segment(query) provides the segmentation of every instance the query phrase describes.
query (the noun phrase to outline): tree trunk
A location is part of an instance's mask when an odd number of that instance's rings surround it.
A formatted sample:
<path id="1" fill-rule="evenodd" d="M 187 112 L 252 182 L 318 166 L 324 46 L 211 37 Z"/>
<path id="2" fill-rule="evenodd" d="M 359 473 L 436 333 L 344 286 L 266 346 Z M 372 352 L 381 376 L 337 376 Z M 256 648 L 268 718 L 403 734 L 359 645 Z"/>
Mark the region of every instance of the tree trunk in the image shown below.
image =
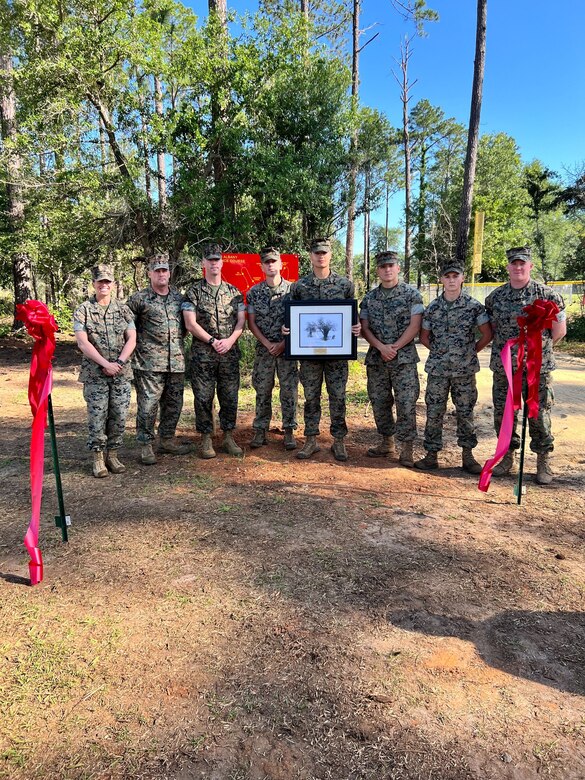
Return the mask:
<path id="1" fill-rule="evenodd" d="M 2 53 L 0 57 L 0 75 L 5 86 L 0 96 L 0 110 L 1 134 L 3 145 L 8 153 L 6 194 L 7 206 L 7 221 L 9 230 L 12 236 L 12 269 L 15 307 L 31 298 L 31 267 L 29 255 L 20 249 L 21 235 L 25 216 L 24 205 L 20 180 L 21 176 L 22 162 L 16 146 L 17 140 L 16 113 L 16 99 L 13 83 L 13 68 L 11 55 Z M 14 318 L 12 326 L 13 331 L 21 328 L 22 324 Z"/>
<path id="2" fill-rule="evenodd" d="M 227 0 L 208 0 L 208 9 L 209 13 L 216 13 L 221 24 L 227 34 Z"/>
<path id="3" fill-rule="evenodd" d="M 456 256 L 461 262 L 466 263 L 468 245 L 478 145 L 484 71 L 485 67 L 487 9 L 487 0 L 478 0 L 477 7 L 476 45 L 472 94 L 463 190 L 458 230 Z"/>
<path id="4" fill-rule="evenodd" d="M 164 150 L 157 149 L 157 177 L 158 189 L 159 207 L 162 215 L 167 207 L 166 169 L 165 155 Z M 154 92 L 155 112 L 160 119 L 162 125 L 163 113 L 163 101 L 161 84 L 159 76 L 154 75 Z"/>
<path id="5" fill-rule="evenodd" d="M 419 193 L 417 215 L 416 259 L 417 261 L 417 288 L 420 289 L 422 281 L 422 266 L 425 248 L 426 235 L 425 230 L 426 194 L 427 189 L 426 172 L 426 160 L 427 148 L 422 144 L 420 156 L 419 173 Z"/>
<path id="6" fill-rule="evenodd" d="M 405 236 L 403 274 L 405 283 L 410 283 L 410 272 L 412 232 L 411 221 L 411 195 L 412 185 L 411 162 L 411 153 L 409 127 L 409 116 L 408 105 L 410 97 L 409 93 L 412 86 L 408 81 L 408 65 L 410 57 L 410 40 L 406 39 L 402 47 L 401 56 L 401 70 L 402 74 L 401 89 L 402 114 L 403 122 L 403 143 L 405 186 Z"/>
<path id="7" fill-rule="evenodd" d="M 386 184 L 385 212 L 385 247 L 386 251 L 389 247 L 388 244 L 389 216 L 389 186 L 390 185 Z"/>
<path id="8" fill-rule="evenodd" d="M 357 168 L 357 132 L 356 119 L 359 90 L 359 26 L 360 0 L 353 0 L 352 31 L 352 117 L 354 124 L 350 141 L 350 166 L 348 186 L 348 199 L 345 268 L 348 279 L 353 279 L 353 248 L 355 232 L 355 223 Z"/>
<path id="9" fill-rule="evenodd" d="M 108 108 L 98 95 L 88 92 L 87 97 L 97 111 L 104 127 L 110 150 L 112 154 L 117 167 L 122 177 L 134 186 L 134 180 L 128 166 L 127 161 L 118 141 L 113 123 Z M 137 233 L 137 236 L 147 257 L 154 253 L 154 248 L 152 244 L 149 231 L 147 228 L 147 221 L 142 211 L 138 208 L 134 206 L 134 215 Z"/>
<path id="10" fill-rule="evenodd" d="M 368 292 L 370 285 L 370 202 L 371 180 L 371 172 L 369 166 L 365 169 L 364 186 L 364 228 L 363 235 L 364 269 L 364 275 L 365 291 Z"/>

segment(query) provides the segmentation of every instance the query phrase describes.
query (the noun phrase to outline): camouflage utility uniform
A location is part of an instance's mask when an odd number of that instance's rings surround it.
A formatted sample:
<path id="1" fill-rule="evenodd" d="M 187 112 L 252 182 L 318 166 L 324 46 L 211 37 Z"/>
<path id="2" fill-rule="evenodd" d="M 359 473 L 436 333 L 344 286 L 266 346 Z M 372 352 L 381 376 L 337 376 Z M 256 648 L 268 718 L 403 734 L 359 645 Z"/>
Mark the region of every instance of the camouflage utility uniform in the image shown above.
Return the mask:
<path id="1" fill-rule="evenodd" d="M 455 301 L 447 301 L 443 294 L 430 303 L 423 316 L 422 328 L 429 331 L 430 349 L 425 367 L 428 377 L 425 399 L 427 415 L 424 438 L 424 448 L 432 453 L 442 450 L 442 429 L 449 393 L 456 408 L 457 434 L 457 445 L 463 448 L 474 449 L 477 445 L 473 414 L 478 395 L 475 375 L 480 369 L 476 348 L 476 328 L 487 323 L 489 318 L 483 305 L 463 291 Z"/>
<path id="2" fill-rule="evenodd" d="M 235 429 L 236 424 L 240 378 L 239 362 L 240 358 L 240 348 L 237 342 L 225 355 L 218 354 L 212 346 L 193 337 L 190 362 L 190 375 L 194 398 L 197 431 L 203 434 L 211 434 L 213 430 L 213 401 L 216 390 L 220 408 L 219 415 L 221 428 L 224 432 Z M 194 312 L 198 323 L 208 334 L 216 339 L 225 339 L 231 336 L 236 326 L 239 312 L 245 309 L 242 293 L 234 286 L 223 281 L 219 286 L 211 286 L 205 279 L 200 279 L 188 290 L 183 305 L 183 310 Z"/>
<path id="3" fill-rule="evenodd" d="M 321 416 L 321 395 L 323 379 L 325 380 L 329 401 L 331 425 L 330 432 L 336 438 L 342 438 L 347 435 L 346 414 L 346 388 L 348 377 L 348 360 L 300 360 L 300 380 L 304 390 L 305 400 L 304 410 L 305 436 L 318 436 Z M 323 300 L 352 299 L 354 295 L 354 285 L 346 278 L 332 271 L 326 279 L 318 279 L 313 272 L 293 283 L 290 292 L 291 300 Z"/>
<path id="4" fill-rule="evenodd" d="M 78 380 L 84 384 L 83 393 L 87 405 L 89 434 L 87 445 L 88 449 L 99 452 L 106 450 L 118 450 L 122 445 L 131 393 L 132 367 L 127 363 L 116 377 L 107 377 L 100 366 L 84 355 Z M 101 306 L 94 295 L 75 310 L 73 317 L 74 332 L 85 331 L 89 341 L 104 358 L 111 362 L 116 362 L 125 345 L 124 331 L 134 329 L 134 317 L 127 305 L 113 299 L 108 306 Z"/>
<path id="5" fill-rule="evenodd" d="M 398 350 L 396 358 L 385 362 L 378 349 L 370 345 L 365 361 L 367 376 L 367 392 L 371 402 L 378 433 L 385 437 L 395 436 L 399 442 L 413 442 L 416 438 L 416 403 L 421 389 L 416 365 L 419 359 L 415 345 L 412 341 Z M 405 283 L 400 282 L 393 287 L 385 288 L 381 285 L 366 294 L 361 304 L 360 319 L 366 320 L 373 335 L 384 344 L 394 344 L 410 325 L 412 315 L 422 315 L 424 308 L 420 293 Z M 396 402 L 396 420 L 392 411 Z"/>
<path id="6" fill-rule="evenodd" d="M 508 384 L 500 355 L 502 349 L 507 340 L 517 337 L 519 332 L 517 317 L 523 314 L 523 308 L 538 299 L 554 301 L 561 311 L 557 317 L 558 322 L 565 320 L 565 306 L 562 296 L 546 285 L 532 280 L 524 287 L 517 290 L 507 283 L 496 289 L 486 298 L 485 306 L 494 330 L 490 367 L 493 372 L 493 382 L 492 395 L 494 407 L 494 425 L 497 435 L 500 429 L 508 390 Z M 554 449 L 550 415 L 554 400 L 551 373 L 555 368 L 553 349 L 552 334 L 549 329 L 542 332 L 542 364 L 539 387 L 539 410 L 538 417 L 528 419 L 531 442 L 531 450 L 536 453 L 550 452 Z M 517 432 L 517 411 L 514 418 L 514 429 L 509 449 L 515 450 L 520 448 L 520 438 Z M 517 346 L 512 349 L 512 366 L 516 366 Z M 524 380 L 523 395 L 527 393 L 526 380 Z"/>
<path id="7" fill-rule="evenodd" d="M 276 374 L 279 380 L 283 427 L 293 429 L 297 428 L 298 369 L 297 362 L 285 359 L 283 355 L 276 357 L 270 354 L 261 342 L 257 340 L 252 378 L 252 384 L 256 392 L 256 414 L 253 424 L 254 429 L 268 430 L 272 414 L 272 394 Z M 255 323 L 266 339 L 272 343 L 280 343 L 283 338 L 281 329 L 284 324 L 284 302 L 291 288 L 291 283 L 283 278 L 278 286 L 270 287 L 265 280 L 253 286 L 247 294 L 247 313 L 255 315 Z"/>
<path id="8" fill-rule="evenodd" d="M 150 287 L 132 295 L 128 302 L 129 308 L 134 312 L 137 331 L 137 344 L 134 356 L 134 372 L 137 395 L 137 440 L 143 444 L 149 444 L 154 438 L 154 430 L 160 402 L 160 414 L 159 433 L 162 440 L 174 438 L 182 409 L 183 401 L 185 364 L 184 353 L 184 338 L 185 332 L 181 310 L 183 295 L 171 288 L 166 296 L 159 295 Z"/>

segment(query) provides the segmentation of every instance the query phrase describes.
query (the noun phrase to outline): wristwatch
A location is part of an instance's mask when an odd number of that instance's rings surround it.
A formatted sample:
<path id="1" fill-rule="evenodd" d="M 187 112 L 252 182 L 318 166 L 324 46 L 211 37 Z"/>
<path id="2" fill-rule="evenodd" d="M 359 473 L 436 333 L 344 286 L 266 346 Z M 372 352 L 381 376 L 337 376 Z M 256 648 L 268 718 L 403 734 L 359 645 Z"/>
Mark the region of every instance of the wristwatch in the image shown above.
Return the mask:
<path id="1" fill-rule="evenodd" d="M 212 336 L 208 341 L 208 345 L 213 345 L 216 339 Z"/>
<path id="2" fill-rule="evenodd" d="M 117 358 L 115 362 L 121 366 L 123 367 L 126 365 L 127 361 L 125 361 L 119 358 Z"/>

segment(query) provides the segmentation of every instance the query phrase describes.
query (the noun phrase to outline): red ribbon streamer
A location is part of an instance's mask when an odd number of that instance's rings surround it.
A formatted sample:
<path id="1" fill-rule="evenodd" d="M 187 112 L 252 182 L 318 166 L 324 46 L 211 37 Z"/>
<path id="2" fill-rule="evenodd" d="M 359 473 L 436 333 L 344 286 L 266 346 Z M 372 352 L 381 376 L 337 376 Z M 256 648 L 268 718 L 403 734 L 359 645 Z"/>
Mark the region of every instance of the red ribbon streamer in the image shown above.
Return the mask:
<path id="1" fill-rule="evenodd" d="M 528 418 L 537 418 L 539 411 L 539 393 L 540 373 L 542 365 L 542 332 L 547 329 L 551 329 L 559 310 L 557 304 L 549 300 L 538 299 L 523 308 L 524 315 L 518 316 L 519 336 L 507 341 L 500 354 L 505 373 L 508 380 L 508 392 L 495 453 L 484 465 L 479 479 L 478 488 L 487 493 L 491 479 L 493 468 L 501 460 L 508 450 L 512 436 L 514 423 L 514 412 L 521 409 L 524 359 L 526 354 L 527 402 Z M 517 344 L 518 348 L 515 374 L 512 368 L 511 350 Z"/>
<path id="2" fill-rule="evenodd" d="M 24 539 L 24 544 L 30 555 L 29 569 L 31 586 L 40 583 L 43 578 L 43 565 L 41 551 L 38 545 L 44 466 L 44 434 L 47 424 L 48 399 L 52 389 L 52 361 L 55 349 L 55 332 L 59 329 L 54 318 L 42 302 L 35 300 L 28 300 L 23 304 L 16 305 L 16 318 L 24 323 L 28 333 L 35 341 L 32 354 L 28 391 L 28 396 L 33 416 L 30 449 L 31 513 L 30 523 Z"/>

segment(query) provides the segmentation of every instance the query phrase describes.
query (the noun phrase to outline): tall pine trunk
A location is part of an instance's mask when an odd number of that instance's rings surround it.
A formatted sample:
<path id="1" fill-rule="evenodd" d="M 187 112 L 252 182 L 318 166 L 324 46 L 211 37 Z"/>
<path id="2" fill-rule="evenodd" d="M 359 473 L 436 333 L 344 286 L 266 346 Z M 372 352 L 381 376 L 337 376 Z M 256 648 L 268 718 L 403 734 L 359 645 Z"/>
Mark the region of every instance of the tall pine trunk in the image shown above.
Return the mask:
<path id="1" fill-rule="evenodd" d="M 16 104 L 16 98 L 14 90 L 12 57 L 10 53 L 0 53 L 0 74 L 4 87 L 0 96 L 0 110 L 1 132 L 3 144 L 8 152 L 7 168 L 8 180 L 6 185 L 7 217 L 8 228 L 12 237 L 12 268 L 15 309 L 16 316 L 16 306 L 31 298 L 31 267 L 29 255 L 21 248 L 22 242 L 21 235 L 24 223 L 25 211 L 20 178 L 21 178 L 22 162 L 17 147 Z M 22 326 L 14 317 L 12 329 L 16 330 Z"/>
<path id="2" fill-rule="evenodd" d="M 463 189 L 457 237 L 456 257 L 462 262 L 466 261 L 468 246 L 475 174 L 477 158 L 483 82 L 485 65 L 487 10 L 487 0 L 478 0 L 477 9 L 476 44 L 471 105 Z"/>
<path id="3" fill-rule="evenodd" d="M 408 65 L 411 54 L 410 49 L 410 39 L 407 38 L 401 48 L 401 59 L 400 64 L 402 77 L 400 81 L 403 125 L 402 132 L 404 163 L 405 197 L 405 230 L 404 261 L 402 266 L 404 281 L 410 283 L 410 269 L 412 249 L 412 227 L 411 210 L 412 188 L 411 152 L 409 125 L 409 114 L 408 105 L 410 98 L 410 90 L 412 86 L 408 80 Z"/>
<path id="4" fill-rule="evenodd" d="M 162 218 L 167 207 L 167 192 L 165 150 L 157 149 L 157 172 L 158 194 L 159 206 Z M 153 78 L 154 82 L 154 97 L 155 111 L 161 122 L 161 126 L 163 119 L 163 103 L 162 88 L 159 76 L 155 75 Z"/>
<path id="5" fill-rule="evenodd" d="M 345 267 L 346 275 L 349 279 L 353 279 L 353 249 L 355 233 L 355 222 L 357 179 L 357 127 L 356 123 L 359 92 L 359 26 L 360 0 L 353 0 L 352 29 L 352 86 L 351 90 L 352 100 L 352 117 L 354 124 L 350 141 L 350 167 L 348 181 L 348 198 Z"/>

